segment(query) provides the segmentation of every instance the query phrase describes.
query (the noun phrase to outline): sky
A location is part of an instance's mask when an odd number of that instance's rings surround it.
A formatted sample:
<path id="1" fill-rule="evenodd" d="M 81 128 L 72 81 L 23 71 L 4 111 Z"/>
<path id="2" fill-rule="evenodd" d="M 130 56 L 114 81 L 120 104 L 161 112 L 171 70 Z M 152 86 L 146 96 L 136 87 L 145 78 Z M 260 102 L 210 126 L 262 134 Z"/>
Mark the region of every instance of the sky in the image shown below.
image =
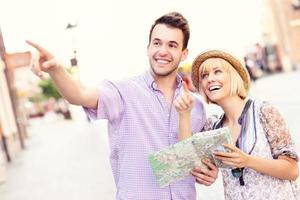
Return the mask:
<path id="1" fill-rule="evenodd" d="M 191 63 L 194 57 L 202 51 L 214 48 L 228 50 L 241 58 L 248 46 L 259 41 L 261 34 L 260 20 L 262 9 L 262 4 L 260 0 L 168 0 L 161 1 L 157 0 L 122 0 L 36 0 L 1 0 L 0 15 L 0 26 L 2 31 L 7 52 L 33 51 L 24 41 L 28 39 L 38 43 L 49 50 L 66 64 L 72 55 L 73 49 L 77 49 L 81 81 L 88 85 L 96 84 L 105 79 L 121 79 L 140 73 L 148 68 L 147 48 L 149 31 L 151 26 L 155 19 L 168 12 L 179 11 L 188 19 L 191 31 L 191 37 L 189 43 L 189 55 L 186 62 Z M 79 26 L 70 30 L 64 28 L 71 22 L 76 22 Z"/>

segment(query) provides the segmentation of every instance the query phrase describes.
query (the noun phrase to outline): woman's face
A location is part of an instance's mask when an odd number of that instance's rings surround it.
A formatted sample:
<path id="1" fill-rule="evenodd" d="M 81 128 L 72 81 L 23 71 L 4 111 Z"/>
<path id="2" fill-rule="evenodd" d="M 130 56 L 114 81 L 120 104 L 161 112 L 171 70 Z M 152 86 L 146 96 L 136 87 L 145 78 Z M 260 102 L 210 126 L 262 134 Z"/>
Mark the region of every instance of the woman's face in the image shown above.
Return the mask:
<path id="1" fill-rule="evenodd" d="M 218 58 L 211 58 L 207 60 L 200 66 L 199 71 L 199 77 L 201 90 L 203 91 L 210 101 L 219 104 L 221 101 L 230 96 L 231 86 L 230 74 L 229 74 L 228 70 L 226 70 Z M 207 65 L 205 64 L 210 63 Z"/>

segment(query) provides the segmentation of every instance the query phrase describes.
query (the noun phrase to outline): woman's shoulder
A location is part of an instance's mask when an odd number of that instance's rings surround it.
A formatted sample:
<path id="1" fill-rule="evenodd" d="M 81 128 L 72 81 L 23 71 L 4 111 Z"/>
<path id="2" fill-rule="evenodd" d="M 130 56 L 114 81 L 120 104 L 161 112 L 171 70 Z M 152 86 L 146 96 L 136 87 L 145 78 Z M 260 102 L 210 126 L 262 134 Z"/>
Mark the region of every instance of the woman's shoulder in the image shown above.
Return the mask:
<path id="1" fill-rule="evenodd" d="M 263 100 L 257 99 L 259 100 L 254 100 L 254 104 L 256 108 L 257 106 L 258 113 L 260 116 L 261 117 L 267 118 L 272 117 L 279 117 L 281 116 L 278 110 L 274 105 L 274 104 L 268 101 L 264 100 Z"/>
<path id="2" fill-rule="evenodd" d="M 216 115 L 218 114 L 212 114 L 214 115 L 210 115 L 207 119 L 205 124 L 203 128 L 203 131 L 207 131 L 212 130 L 216 128 L 216 123 L 217 125 L 220 121 L 222 116 Z"/>

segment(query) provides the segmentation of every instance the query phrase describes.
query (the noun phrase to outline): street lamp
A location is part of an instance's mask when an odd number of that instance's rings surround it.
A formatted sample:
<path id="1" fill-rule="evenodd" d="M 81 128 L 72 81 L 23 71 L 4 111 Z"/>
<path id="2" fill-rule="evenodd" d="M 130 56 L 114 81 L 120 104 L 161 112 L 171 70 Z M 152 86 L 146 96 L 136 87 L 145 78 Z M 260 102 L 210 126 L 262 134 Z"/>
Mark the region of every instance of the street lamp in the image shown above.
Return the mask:
<path id="1" fill-rule="evenodd" d="M 77 52 L 76 48 L 74 42 L 75 44 L 74 36 L 72 35 L 71 37 L 73 45 L 73 56 L 70 60 L 71 64 L 71 67 L 78 67 Z M 78 25 L 78 21 L 72 21 L 74 22 L 69 22 L 65 28 L 66 30 L 73 31 Z"/>

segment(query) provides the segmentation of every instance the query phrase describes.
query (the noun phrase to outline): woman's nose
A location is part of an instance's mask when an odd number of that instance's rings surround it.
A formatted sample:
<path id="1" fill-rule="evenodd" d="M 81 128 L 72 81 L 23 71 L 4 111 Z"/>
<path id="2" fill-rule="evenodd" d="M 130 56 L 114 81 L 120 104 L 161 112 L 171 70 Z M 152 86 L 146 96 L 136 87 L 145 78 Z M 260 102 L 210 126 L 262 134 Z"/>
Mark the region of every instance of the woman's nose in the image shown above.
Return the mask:
<path id="1" fill-rule="evenodd" d="M 214 80 L 214 78 L 215 78 L 213 73 L 209 73 L 208 76 L 208 81 L 210 82 Z"/>

